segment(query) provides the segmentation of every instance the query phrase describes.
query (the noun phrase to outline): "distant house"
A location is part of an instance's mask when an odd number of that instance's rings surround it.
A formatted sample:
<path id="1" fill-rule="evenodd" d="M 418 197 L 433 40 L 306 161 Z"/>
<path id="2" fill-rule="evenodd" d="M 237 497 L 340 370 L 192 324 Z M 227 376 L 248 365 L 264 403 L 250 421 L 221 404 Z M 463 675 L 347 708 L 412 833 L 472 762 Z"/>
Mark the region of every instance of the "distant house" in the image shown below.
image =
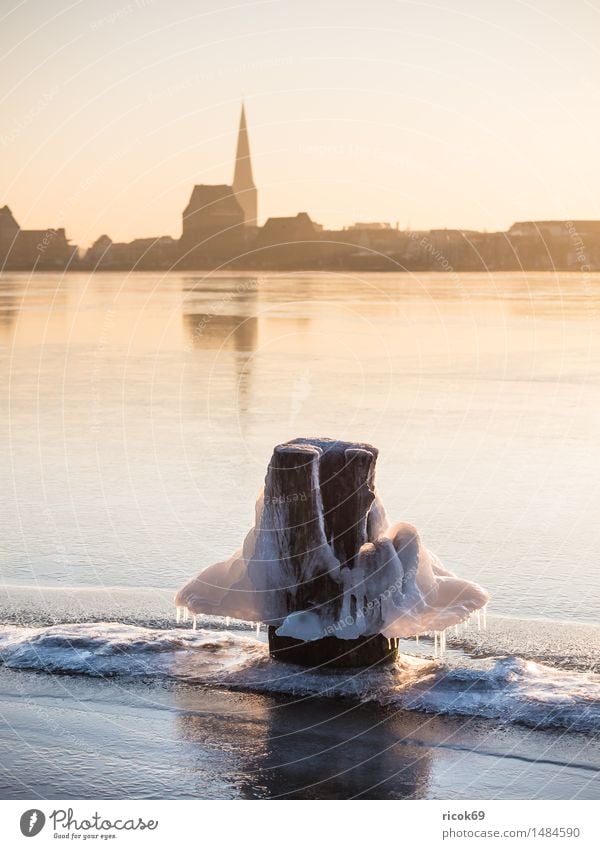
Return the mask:
<path id="1" fill-rule="evenodd" d="M 95 241 L 85 254 L 84 262 L 86 266 L 95 270 L 164 269 L 169 269 L 175 264 L 178 256 L 178 241 L 168 236 L 142 238 L 136 239 L 128 243 L 116 243 L 108 236 L 104 234 Z"/>
<path id="2" fill-rule="evenodd" d="M 16 234 L 20 229 L 9 207 L 5 205 L 4 207 L 0 208 L 0 236 L 11 234 Z"/>
<path id="3" fill-rule="evenodd" d="M 600 268 L 600 220 L 540 220 L 517 222 L 510 227 L 507 236 L 515 257 L 517 266 L 535 270 L 570 269 L 588 271 Z"/>
<path id="4" fill-rule="evenodd" d="M 514 237 L 535 237 L 543 234 L 549 237 L 559 238 L 563 238 L 568 235 L 573 229 L 579 233 L 596 237 L 600 237 L 600 220 L 575 220 L 571 221 L 563 220 L 538 220 L 536 221 L 529 221 L 515 222 L 510 228 L 508 232 L 509 236 Z"/>
<path id="5" fill-rule="evenodd" d="M 0 207 L 0 262 L 4 267 L 11 254 L 15 247 L 16 239 L 20 229 L 8 206 Z"/>
<path id="6" fill-rule="evenodd" d="M 69 244 L 64 229 L 49 228 L 45 230 L 21 230 L 8 206 L 0 208 L 0 268 L 11 270 L 52 269 L 63 269 L 76 257 L 77 249 Z"/>
<path id="7" fill-rule="evenodd" d="M 108 235 L 102 234 L 85 253 L 84 261 L 86 265 L 94 270 L 120 267 L 126 258 L 125 244 L 115 244 Z"/>
<path id="8" fill-rule="evenodd" d="M 178 241 L 169 236 L 154 237 L 138 238 L 128 244 L 129 261 L 132 268 L 147 269 L 170 269 L 178 259 L 179 247 Z"/>
<path id="9" fill-rule="evenodd" d="M 300 212 L 296 216 L 286 217 L 270 217 L 259 231 L 254 242 L 255 260 L 261 265 L 276 267 L 283 267 L 290 266 L 301 267 L 310 265 L 319 253 L 319 245 L 322 228 L 314 223 L 306 212 Z"/>
<path id="10" fill-rule="evenodd" d="M 302 241 L 309 241 L 318 238 L 318 229 L 305 211 L 291 217 L 270 217 L 257 235 L 257 246 L 273 246 Z"/>

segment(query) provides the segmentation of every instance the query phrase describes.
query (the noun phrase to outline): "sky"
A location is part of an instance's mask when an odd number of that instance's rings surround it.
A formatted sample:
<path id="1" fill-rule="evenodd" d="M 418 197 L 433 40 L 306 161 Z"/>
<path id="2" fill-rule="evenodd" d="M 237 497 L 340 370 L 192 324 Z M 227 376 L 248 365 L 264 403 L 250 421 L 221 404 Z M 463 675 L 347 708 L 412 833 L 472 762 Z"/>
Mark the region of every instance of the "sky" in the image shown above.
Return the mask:
<path id="1" fill-rule="evenodd" d="M 59 0 L 0 0 L 0 206 L 8 204 L 22 228 L 65 227 L 72 242 L 84 248 L 105 232 L 116 242 L 142 236 L 181 235 L 181 215 L 195 183 L 231 183 L 241 98 L 245 98 L 255 180 L 259 193 L 259 219 L 305 211 L 316 221 L 334 229 L 358 221 L 385 221 L 403 228 L 459 227 L 492 230 L 508 228 L 515 220 L 600 218 L 600 0 L 460 0 L 428 2 L 393 0 Z"/>

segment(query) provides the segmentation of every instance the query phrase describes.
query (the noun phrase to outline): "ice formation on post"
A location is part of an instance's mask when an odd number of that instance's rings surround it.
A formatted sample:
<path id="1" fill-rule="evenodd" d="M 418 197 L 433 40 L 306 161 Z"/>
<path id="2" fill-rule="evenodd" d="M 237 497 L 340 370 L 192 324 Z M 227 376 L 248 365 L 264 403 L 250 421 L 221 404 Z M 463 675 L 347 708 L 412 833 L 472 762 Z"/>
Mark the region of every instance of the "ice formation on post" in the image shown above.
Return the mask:
<path id="1" fill-rule="evenodd" d="M 276 447 L 268 467 L 264 489 L 257 500 L 255 523 L 240 548 L 228 559 L 206 568 L 177 593 L 175 605 L 194 614 L 212 614 L 269 624 L 280 638 L 311 641 L 333 637 L 343 640 L 355 640 L 380 634 L 389 640 L 442 630 L 466 621 L 473 612 L 487 605 L 488 594 L 478 585 L 460 578 L 444 568 L 438 558 L 425 548 L 415 527 L 402 522 L 390 525 L 374 484 L 378 450 L 367 443 L 354 443 L 322 438 L 299 438 Z"/>

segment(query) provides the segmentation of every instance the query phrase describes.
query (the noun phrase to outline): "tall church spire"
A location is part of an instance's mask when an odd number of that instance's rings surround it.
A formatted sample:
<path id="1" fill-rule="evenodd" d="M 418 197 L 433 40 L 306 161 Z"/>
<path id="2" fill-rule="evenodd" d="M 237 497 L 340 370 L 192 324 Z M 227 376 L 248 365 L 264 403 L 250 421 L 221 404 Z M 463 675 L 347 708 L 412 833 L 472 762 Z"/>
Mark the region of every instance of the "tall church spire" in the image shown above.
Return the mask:
<path id="1" fill-rule="evenodd" d="M 245 225 L 256 226 L 257 222 L 257 191 L 253 179 L 247 128 L 244 104 L 242 103 L 237 145 L 236 158 L 232 188 L 237 200 L 243 211 Z"/>

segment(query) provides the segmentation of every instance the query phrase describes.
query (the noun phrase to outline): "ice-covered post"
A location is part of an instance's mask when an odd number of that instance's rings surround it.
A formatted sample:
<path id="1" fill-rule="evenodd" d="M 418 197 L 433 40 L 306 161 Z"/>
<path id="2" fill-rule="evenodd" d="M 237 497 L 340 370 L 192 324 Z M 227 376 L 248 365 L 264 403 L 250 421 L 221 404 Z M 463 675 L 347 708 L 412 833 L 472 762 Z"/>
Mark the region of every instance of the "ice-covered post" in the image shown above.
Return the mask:
<path id="1" fill-rule="evenodd" d="M 394 661 L 397 647 L 380 634 L 361 635 L 351 639 L 340 638 L 339 633 L 346 628 L 358 630 L 365 615 L 366 586 L 357 586 L 357 593 L 344 598 L 344 573 L 355 568 L 360 549 L 369 541 L 369 514 L 375 499 L 373 485 L 377 452 L 373 446 L 336 441 L 299 439 L 276 447 L 267 472 L 261 528 L 255 552 L 249 564 L 249 574 L 253 584 L 264 597 L 263 606 L 268 621 L 284 622 L 282 629 L 271 623 L 268 633 L 271 656 L 282 660 L 309 665 L 364 666 Z M 319 622 L 333 623 L 320 638 L 313 639 Z M 300 635 L 305 627 L 306 640 L 285 632 L 291 630 Z M 284 627 L 289 616 L 293 627 Z M 348 609 L 341 620 L 346 600 Z"/>
<path id="2" fill-rule="evenodd" d="M 257 501 L 255 524 L 246 537 L 241 548 L 229 558 L 204 569 L 178 592 L 174 601 L 186 622 L 190 612 L 227 617 L 267 624 L 270 653 L 276 659 L 312 666 L 372 666 L 393 661 L 397 654 L 398 638 L 440 631 L 465 621 L 489 601 L 484 589 L 451 573 L 423 544 L 415 527 L 403 521 L 390 525 L 375 486 L 376 448 L 369 444 L 321 438 L 299 438 L 275 447 L 267 472 L 264 488 Z"/>

